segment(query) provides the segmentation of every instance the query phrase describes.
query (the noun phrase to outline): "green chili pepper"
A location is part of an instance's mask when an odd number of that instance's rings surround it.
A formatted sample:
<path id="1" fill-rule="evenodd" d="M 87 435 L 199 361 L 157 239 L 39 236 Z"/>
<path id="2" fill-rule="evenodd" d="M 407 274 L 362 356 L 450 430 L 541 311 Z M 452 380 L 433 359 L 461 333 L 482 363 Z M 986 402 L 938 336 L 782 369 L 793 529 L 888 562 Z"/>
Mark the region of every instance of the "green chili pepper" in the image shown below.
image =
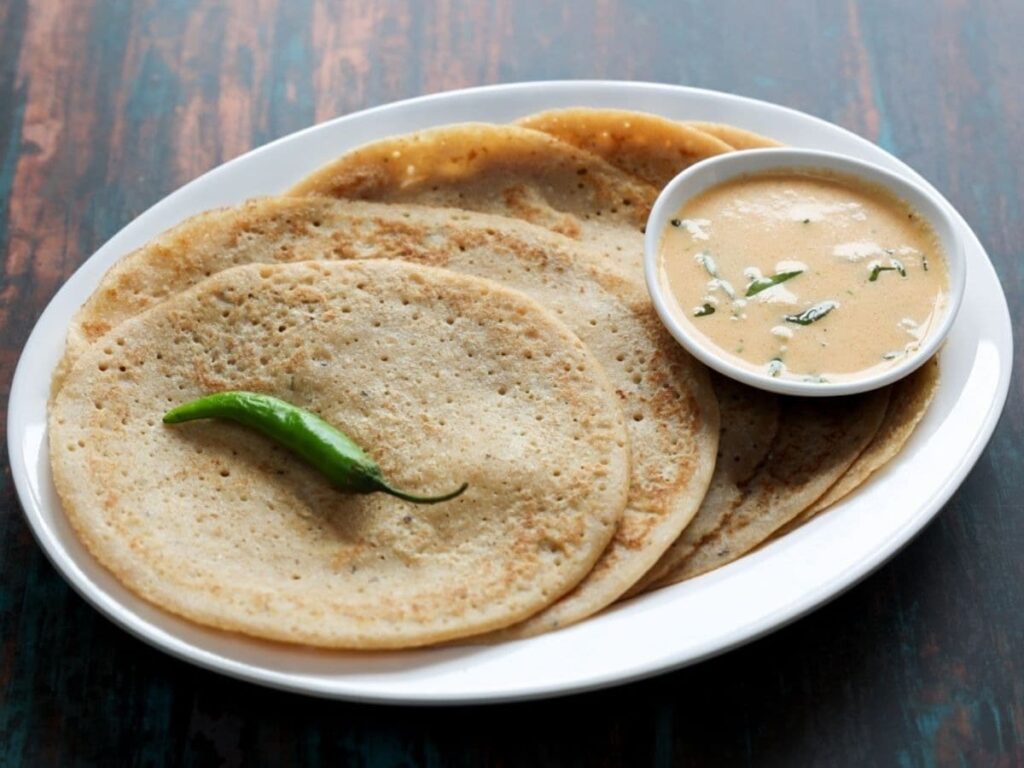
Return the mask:
<path id="1" fill-rule="evenodd" d="M 462 494 L 469 485 L 465 483 L 454 491 L 440 496 L 420 496 L 396 489 L 388 485 L 378 464 L 350 438 L 317 415 L 274 397 L 245 391 L 225 391 L 197 399 L 174 408 L 164 415 L 163 423 L 174 424 L 198 419 L 217 418 L 231 420 L 253 429 L 276 441 L 305 460 L 322 473 L 339 489 L 360 494 L 383 492 L 410 502 L 432 504 L 452 499 Z"/>

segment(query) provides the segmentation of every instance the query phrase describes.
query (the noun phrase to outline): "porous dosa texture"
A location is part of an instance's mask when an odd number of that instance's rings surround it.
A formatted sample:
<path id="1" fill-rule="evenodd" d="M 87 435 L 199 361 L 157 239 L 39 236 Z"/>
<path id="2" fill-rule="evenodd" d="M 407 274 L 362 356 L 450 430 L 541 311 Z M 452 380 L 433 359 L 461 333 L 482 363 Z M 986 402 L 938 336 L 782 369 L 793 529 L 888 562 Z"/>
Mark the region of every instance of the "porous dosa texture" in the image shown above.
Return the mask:
<path id="1" fill-rule="evenodd" d="M 715 568 L 760 543 L 802 510 L 829 485 L 847 493 L 865 480 L 870 459 L 855 462 L 844 474 L 840 466 L 859 451 L 862 427 L 873 423 L 878 400 L 867 397 L 859 407 L 867 410 L 867 421 L 849 430 L 852 420 L 841 431 L 839 462 L 827 462 L 820 477 L 771 488 L 759 484 L 774 478 L 766 469 L 768 461 L 777 462 L 780 449 L 793 454 L 792 446 L 774 444 L 778 426 L 779 398 L 716 376 L 713 380 L 719 403 L 722 428 L 718 459 L 708 492 L 694 519 L 652 569 L 626 593 L 626 597 Z M 530 128 L 549 131 L 556 137 L 602 156 L 618 168 L 650 181 L 656 181 L 655 168 L 670 178 L 685 167 L 685 154 L 665 148 L 681 146 L 685 140 L 679 131 L 694 131 L 713 136 L 716 146 L 706 145 L 695 151 L 689 163 L 701 159 L 700 152 L 714 154 L 721 151 L 782 146 L 774 140 L 727 124 L 694 122 L 670 123 L 676 130 L 663 126 L 661 118 L 629 111 L 570 109 L 542 113 L 525 118 L 520 122 Z M 727 534 L 720 530 L 738 512 L 737 521 L 757 511 L 760 523 Z M 884 441 L 893 451 L 880 450 L 874 458 L 882 463 L 889 460 L 903 443 L 893 446 L 893 439 Z M 813 405 L 788 416 L 795 419 L 815 420 Z M 779 477 L 788 477 L 796 463 L 788 458 L 789 465 L 778 468 Z M 717 559 L 702 545 L 712 541 L 723 555 Z"/>
<path id="2" fill-rule="evenodd" d="M 571 108 L 547 111 L 528 116 L 518 121 L 521 126 L 545 132 L 565 142 L 598 155 L 613 165 L 660 189 L 684 169 L 705 158 L 731 151 L 733 147 L 720 139 L 691 126 L 651 114 L 624 110 Z"/>
<path id="3" fill-rule="evenodd" d="M 607 267 L 637 281 L 642 281 L 643 229 L 658 190 L 609 164 L 599 157 L 558 140 L 545 133 L 516 126 L 472 123 L 452 125 L 386 139 L 352 150 L 299 182 L 288 194 L 443 206 L 503 215 L 533 223 L 595 247 L 606 257 Z"/>
<path id="4" fill-rule="evenodd" d="M 585 577 L 611 539 L 625 505 L 629 482 L 628 446 L 621 408 L 600 366 L 578 338 L 537 302 L 490 281 L 393 261 L 244 266 L 224 271 L 117 327 L 77 359 L 50 412 L 50 453 L 56 486 L 74 528 L 92 553 L 128 587 L 159 606 L 203 624 L 271 639 L 330 647 L 393 648 L 440 641 L 516 623 L 552 603 Z M 360 496 L 339 492 L 315 471 L 257 434 L 220 420 L 164 426 L 159 419 L 168 408 L 207 393 L 239 388 L 268 393 L 314 411 L 348 433 L 374 456 L 397 487 L 434 494 L 468 481 L 466 494 L 436 506 L 417 506 L 380 494 Z"/>
<path id="5" fill-rule="evenodd" d="M 651 569 L 630 591 L 630 596 L 645 591 L 673 571 L 694 552 L 703 541 L 720 529 L 730 513 L 742 503 L 745 489 L 757 472 L 761 470 L 774 443 L 779 426 L 780 401 L 777 396 L 739 383 L 722 375 L 712 374 L 712 381 L 719 405 L 721 429 L 716 462 L 709 488 L 694 519 Z"/>
<path id="6" fill-rule="evenodd" d="M 783 146 L 780 142 L 753 132 L 730 125 L 720 123 L 696 121 L 684 121 L 684 125 L 708 134 L 728 144 L 731 149 L 737 150 L 778 147 Z"/>
<path id="7" fill-rule="evenodd" d="M 889 390 L 883 389 L 862 395 L 826 398 L 781 398 L 776 436 L 768 453 L 750 478 L 736 486 L 738 493 L 727 500 L 729 507 L 721 517 L 721 524 L 695 544 L 673 569 L 659 580 L 655 586 L 665 586 L 696 576 L 733 561 L 751 550 L 821 497 L 854 462 L 877 432 L 888 404 Z"/>
<path id="8" fill-rule="evenodd" d="M 939 379 L 938 357 L 934 357 L 913 373 L 891 386 L 889 403 L 879 428 L 871 442 L 849 469 L 822 497 L 787 526 L 787 531 L 805 522 L 847 496 L 865 482 L 878 470 L 898 454 L 924 415 L 937 390 Z"/>
<path id="9" fill-rule="evenodd" d="M 629 504 L 612 544 L 584 582 L 563 599 L 515 631 L 534 632 L 575 622 L 611 603 L 648 570 L 694 516 L 711 478 L 719 430 L 716 400 L 704 367 L 682 350 L 661 325 L 645 293 L 630 282 L 600 269 L 595 258 L 576 243 L 543 229 L 512 219 L 451 209 L 307 198 L 279 198 L 255 201 L 235 209 L 192 219 L 149 246 L 126 256 L 106 277 L 76 319 L 76 337 L 87 339 L 99 329 L 120 322 L 215 273 L 239 263 L 301 259 L 399 258 L 492 279 L 521 291 L 550 308 L 585 342 L 606 371 L 626 415 L 632 453 Z"/>

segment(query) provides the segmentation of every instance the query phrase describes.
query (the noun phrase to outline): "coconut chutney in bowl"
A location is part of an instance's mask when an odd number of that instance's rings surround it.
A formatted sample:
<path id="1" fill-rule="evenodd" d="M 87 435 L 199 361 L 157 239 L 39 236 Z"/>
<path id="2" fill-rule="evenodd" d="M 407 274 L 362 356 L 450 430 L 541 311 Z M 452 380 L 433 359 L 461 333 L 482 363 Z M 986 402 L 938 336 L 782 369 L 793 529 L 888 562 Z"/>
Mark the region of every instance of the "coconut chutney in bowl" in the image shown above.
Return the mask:
<path id="1" fill-rule="evenodd" d="M 953 322 L 964 288 L 963 247 L 955 228 L 940 202 L 924 189 L 872 165 L 838 155 L 804 150 L 770 149 L 716 156 L 687 169 L 666 186 L 653 207 L 645 237 L 645 270 L 648 287 L 658 313 L 673 336 L 694 355 L 720 372 L 747 384 L 780 393 L 813 396 L 850 394 L 880 387 L 912 372 L 935 353 Z"/>

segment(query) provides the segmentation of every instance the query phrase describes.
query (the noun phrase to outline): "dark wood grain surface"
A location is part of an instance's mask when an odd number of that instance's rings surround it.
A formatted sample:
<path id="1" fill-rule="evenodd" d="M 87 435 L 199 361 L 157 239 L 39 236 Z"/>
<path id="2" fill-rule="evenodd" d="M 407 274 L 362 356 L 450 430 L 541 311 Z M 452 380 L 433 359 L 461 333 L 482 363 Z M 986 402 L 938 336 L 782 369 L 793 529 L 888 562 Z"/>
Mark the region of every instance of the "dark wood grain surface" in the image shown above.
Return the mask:
<path id="1" fill-rule="evenodd" d="M 1018 335 L 1021 331 L 1024 170 L 1024 5 L 1014 0 L 883 2 L 566 2 L 560 3 L 243 0 L 1 0 L 0 17 L 0 381 L 5 402 L 17 356 L 35 320 L 56 289 L 90 253 L 140 212 L 194 176 L 254 146 L 326 118 L 413 95 L 484 83 L 557 78 L 643 79 L 714 88 L 783 103 L 843 125 L 895 152 L 941 189 L 975 228 L 1002 278 Z M 0 493 L 0 765 L 312 764 L 355 765 L 685 765 L 1024 766 L 1024 411 L 1019 360 L 1006 411 L 992 442 L 964 485 L 934 523 L 888 565 L 824 609 L 762 640 L 693 668 L 609 691 L 532 704 L 440 710 L 376 707 L 310 700 L 234 682 L 169 658 L 115 628 L 75 595 L 43 557 L 23 520 L 6 463 Z"/>

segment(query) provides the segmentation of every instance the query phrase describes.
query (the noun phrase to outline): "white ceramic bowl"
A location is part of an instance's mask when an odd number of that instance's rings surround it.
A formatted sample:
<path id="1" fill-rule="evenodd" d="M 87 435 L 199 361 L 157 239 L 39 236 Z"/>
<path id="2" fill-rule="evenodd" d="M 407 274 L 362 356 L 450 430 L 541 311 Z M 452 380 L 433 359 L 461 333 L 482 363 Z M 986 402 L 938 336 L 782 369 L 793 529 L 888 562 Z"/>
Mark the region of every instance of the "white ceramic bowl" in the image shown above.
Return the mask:
<path id="1" fill-rule="evenodd" d="M 873 164 L 834 153 L 797 149 L 780 148 L 727 153 L 699 162 L 678 175 L 664 188 L 653 207 L 647 223 L 645 241 L 645 273 L 648 290 L 660 318 L 672 335 L 695 357 L 722 374 L 749 385 L 781 394 L 808 396 L 830 396 L 854 394 L 887 385 L 911 373 L 935 353 L 949 332 L 961 304 L 965 286 L 965 256 L 961 234 L 936 194 L 915 183 Z M 713 345 L 693 327 L 659 275 L 659 249 L 664 231 L 684 203 L 709 188 L 740 176 L 776 170 L 784 171 L 793 169 L 819 169 L 857 178 L 886 188 L 929 222 L 937 235 L 947 263 L 950 284 L 944 314 L 937 326 L 923 341 L 918 351 L 882 372 L 846 381 L 821 383 L 777 378 L 741 367 L 719 353 Z"/>

